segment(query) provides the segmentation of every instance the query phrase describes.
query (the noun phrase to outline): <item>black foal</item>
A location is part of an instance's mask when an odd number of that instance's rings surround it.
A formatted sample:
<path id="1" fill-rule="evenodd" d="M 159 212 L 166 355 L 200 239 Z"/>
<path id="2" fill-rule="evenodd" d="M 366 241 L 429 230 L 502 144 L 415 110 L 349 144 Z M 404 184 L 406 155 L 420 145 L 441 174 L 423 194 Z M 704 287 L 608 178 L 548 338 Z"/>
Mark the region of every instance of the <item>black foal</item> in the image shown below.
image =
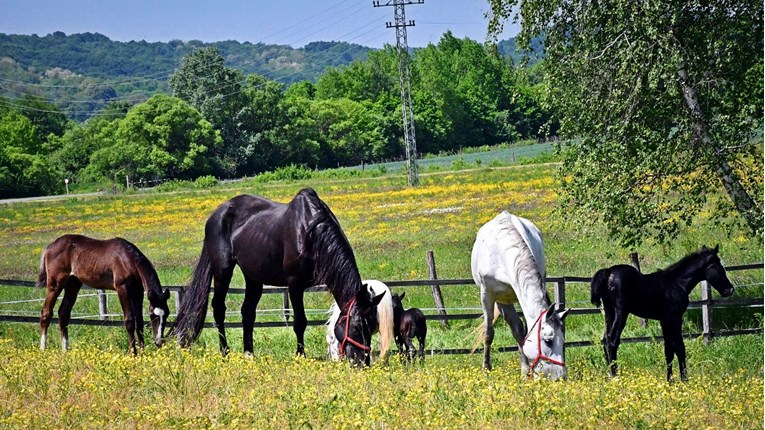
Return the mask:
<path id="1" fill-rule="evenodd" d="M 394 334 L 396 343 L 400 352 L 404 352 L 410 362 L 415 356 L 415 350 L 411 339 L 416 337 L 419 347 L 417 354 L 423 362 L 424 356 L 425 341 L 427 333 L 427 326 L 425 317 L 421 310 L 416 308 L 412 308 L 404 310 L 402 303 L 405 293 L 400 295 L 396 294 L 392 295 L 394 319 Z"/>

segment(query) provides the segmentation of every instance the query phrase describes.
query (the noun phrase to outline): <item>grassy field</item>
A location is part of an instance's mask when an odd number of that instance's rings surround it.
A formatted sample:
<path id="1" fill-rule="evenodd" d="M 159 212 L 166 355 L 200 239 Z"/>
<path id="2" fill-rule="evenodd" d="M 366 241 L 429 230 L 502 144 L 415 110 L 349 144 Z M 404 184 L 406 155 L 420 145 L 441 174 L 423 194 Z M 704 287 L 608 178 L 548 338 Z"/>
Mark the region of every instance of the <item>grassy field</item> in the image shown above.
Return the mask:
<path id="1" fill-rule="evenodd" d="M 359 372 L 325 361 L 323 328 L 310 326 L 306 334 L 307 359 L 294 359 L 295 338 L 289 328 L 260 329 L 255 331 L 255 360 L 241 357 L 241 331 L 237 326 L 240 297 L 229 295 L 229 342 L 235 353 L 225 359 L 218 357 L 216 336 L 207 329 L 191 351 L 180 351 L 172 345 L 159 351 L 149 346 L 139 358 L 126 356 L 127 340 L 123 329 L 76 326 L 69 330 L 74 350 L 65 355 L 57 351 L 57 328 L 51 328 L 47 353 L 36 351 L 39 336 L 36 324 L 0 323 L 0 427 L 111 427 L 355 427 L 370 428 L 423 427 L 485 428 L 503 424 L 541 424 L 586 428 L 749 428 L 762 426 L 763 346 L 761 334 L 719 339 L 707 345 L 697 339 L 688 340 L 690 384 L 665 384 L 662 343 L 626 344 L 619 350 L 624 374 L 616 381 L 607 380 L 600 348 L 588 347 L 567 350 L 570 376 L 566 383 L 528 382 L 520 378 L 516 353 L 494 353 L 495 372 L 480 371 L 480 356 L 432 356 L 424 366 L 403 366 L 396 362 Z M 6 251 L 0 259 L 0 278 L 34 280 L 43 247 L 63 233 L 79 233 L 101 238 L 121 236 L 137 244 L 154 263 L 165 285 L 184 285 L 200 252 L 205 219 L 221 202 L 244 192 L 287 202 L 301 187 L 313 186 L 337 216 L 353 247 L 363 278 L 389 280 L 428 278 L 425 251 L 434 250 L 439 278 L 470 278 L 470 252 L 477 229 L 503 209 L 533 220 L 544 233 L 549 276 L 590 276 L 599 268 L 628 261 L 629 250 L 620 249 L 598 228 L 583 229 L 564 221 L 556 209 L 555 163 L 530 165 L 485 167 L 422 174 L 420 188 L 409 189 L 401 172 L 380 177 L 264 183 L 252 180 L 225 184 L 211 190 L 128 194 L 97 198 L 0 205 L 0 240 Z M 741 231 L 722 232 L 703 218 L 668 247 L 647 245 L 639 250 L 644 272 L 665 267 L 701 245 L 721 243 L 721 255 L 728 266 L 762 261 L 762 243 Z M 472 347 L 477 321 L 455 321 L 445 330 L 436 323 L 429 325 L 429 349 Z M 0 287 L 0 302 L 20 302 L 0 305 L 0 314 L 39 315 L 40 289 Z M 728 309 L 714 313 L 717 329 L 762 327 L 762 309 Z M 599 340 L 604 323 L 600 315 L 577 316 L 567 319 L 567 340 Z M 476 309 L 480 304 L 475 286 L 442 286 L 445 302 L 451 308 Z M 762 296 L 762 270 L 731 273 L 738 296 Z M 280 295 L 265 295 L 259 306 L 258 321 L 279 320 Z M 316 292 L 305 297 L 310 319 L 321 319 L 331 296 Z M 429 288 L 408 288 L 405 306 L 434 307 Z M 567 293 L 569 305 L 590 308 L 586 284 L 571 284 Z M 657 322 L 644 328 L 631 318 L 624 336 L 652 336 L 661 334 Z M 98 313 L 94 297 L 83 297 L 74 308 L 79 316 Z M 510 345 L 509 331 L 503 324 L 497 331 L 495 346 Z M 684 331 L 699 332 L 698 312 L 689 312 Z M 241 276 L 236 274 L 233 286 L 242 286 Z M 112 298 L 110 312 L 120 309 Z"/>

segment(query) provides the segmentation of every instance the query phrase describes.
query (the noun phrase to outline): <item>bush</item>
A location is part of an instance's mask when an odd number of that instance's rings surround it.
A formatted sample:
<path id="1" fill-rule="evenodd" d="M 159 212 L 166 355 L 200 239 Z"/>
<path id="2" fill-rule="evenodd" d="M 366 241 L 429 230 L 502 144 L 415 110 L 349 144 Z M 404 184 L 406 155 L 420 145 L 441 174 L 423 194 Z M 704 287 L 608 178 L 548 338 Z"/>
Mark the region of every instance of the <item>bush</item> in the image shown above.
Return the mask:
<path id="1" fill-rule="evenodd" d="M 211 188 L 219 184 L 219 182 L 217 178 L 211 175 L 204 175 L 206 176 L 201 176 L 197 178 L 194 182 L 194 187 L 200 189 L 207 188 Z"/>

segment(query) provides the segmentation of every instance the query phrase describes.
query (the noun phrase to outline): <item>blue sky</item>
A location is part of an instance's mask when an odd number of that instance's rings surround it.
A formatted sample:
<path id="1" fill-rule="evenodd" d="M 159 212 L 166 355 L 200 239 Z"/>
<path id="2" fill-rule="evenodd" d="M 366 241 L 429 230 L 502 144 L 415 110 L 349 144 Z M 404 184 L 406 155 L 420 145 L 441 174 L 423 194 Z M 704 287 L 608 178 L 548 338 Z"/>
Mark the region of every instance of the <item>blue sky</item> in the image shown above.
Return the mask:
<path id="1" fill-rule="evenodd" d="M 260 1 L 230 0 L 156 0 L 152 1 L 76 0 L 0 0 L 0 33 L 45 35 L 59 30 L 67 34 L 87 32 L 101 33 L 114 40 L 125 41 L 133 40 L 160 41 L 197 39 L 207 42 L 230 40 L 283 44 L 299 47 L 313 41 L 344 41 L 378 48 L 387 43 L 395 44 L 395 30 L 385 28 L 385 21 L 393 21 L 393 7 L 372 7 L 372 0 L 282 0 Z M 483 14 L 488 8 L 488 0 L 425 0 L 424 4 L 406 6 L 406 18 L 415 20 L 417 26 L 408 28 L 409 46 L 422 47 L 431 42 L 437 43 L 441 35 L 449 29 L 457 37 L 466 37 L 483 42 L 486 36 L 486 19 Z M 507 23 L 501 40 L 517 34 L 517 26 Z M 384 5 L 389 0 L 380 0 Z"/>

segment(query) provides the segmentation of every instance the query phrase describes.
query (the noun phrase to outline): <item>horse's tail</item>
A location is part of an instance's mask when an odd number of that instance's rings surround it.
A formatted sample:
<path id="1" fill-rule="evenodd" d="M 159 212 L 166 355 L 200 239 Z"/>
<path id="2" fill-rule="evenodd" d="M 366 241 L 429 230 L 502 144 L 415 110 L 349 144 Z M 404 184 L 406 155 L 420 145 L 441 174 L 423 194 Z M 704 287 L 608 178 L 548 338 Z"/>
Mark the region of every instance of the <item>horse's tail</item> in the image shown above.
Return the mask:
<path id="1" fill-rule="evenodd" d="M 483 317 L 478 317 L 482 319 L 482 321 L 480 325 L 472 331 L 471 336 L 475 338 L 471 353 L 474 353 L 480 346 L 484 339 L 486 327 L 485 320 Z M 495 324 L 501 314 L 498 305 L 495 303 L 494 307 L 493 324 Z"/>
<path id="2" fill-rule="evenodd" d="M 380 358 L 385 359 L 393 340 L 393 305 L 390 291 L 388 290 L 383 297 L 377 307 L 377 314 L 379 329 Z"/>
<path id="3" fill-rule="evenodd" d="M 43 288 L 47 286 L 47 271 L 45 259 L 47 251 L 47 247 L 41 255 L 37 280 L 36 285 L 38 287 Z"/>
<path id="4" fill-rule="evenodd" d="M 600 307 L 601 303 L 601 299 L 606 292 L 607 288 L 608 280 L 610 273 L 609 269 L 602 269 L 597 271 L 593 277 L 591 283 L 591 302 L 595 307 Z"/>
<path id="5" fill-rule="evenodd" d="M 176 334 L 181 347 L 188 347 L 199 335 L 203 326 L 207 311 L 209 296 L 209 289 L 212 281 L 211 264 L 209 253 L 206 243 L 203 247 L 200 258 L 194 270 L 191 281 L 185 289 L 185 294 L 177 313 L 175 326 L 171 334 Z"/>

